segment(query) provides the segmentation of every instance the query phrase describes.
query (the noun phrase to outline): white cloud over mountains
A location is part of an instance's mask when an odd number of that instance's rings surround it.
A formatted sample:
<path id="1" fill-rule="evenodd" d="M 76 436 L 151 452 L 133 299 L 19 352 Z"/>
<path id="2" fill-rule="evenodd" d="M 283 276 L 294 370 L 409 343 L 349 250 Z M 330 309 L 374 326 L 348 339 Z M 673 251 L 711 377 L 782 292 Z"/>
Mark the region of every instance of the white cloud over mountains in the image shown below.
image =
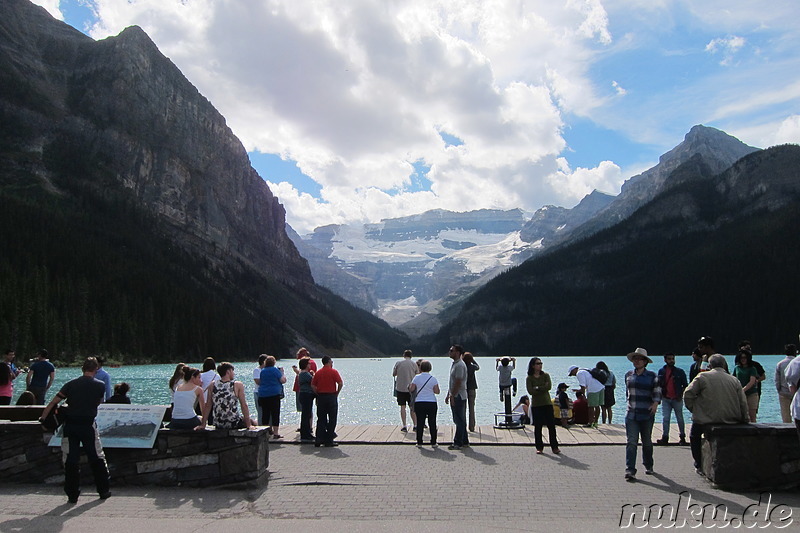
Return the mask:
<path id="1" fill-rule="evenodd" d="M 701 4 L 679 0 L 568 0 L 564 2 L 536 2 L 532 0 L 342 0 L 63 0 L 88 5 L 97 17 L 90 32 L 95 39 L 114 35 L 133 24 L 141 26 L 160 48 L 220 111 L 248 150 L 275 154 L 296 161 L 299 168 L 321 186 L 320 198 L 305 194 L 279 176 L 262 175 L 285 206 L 289 222 L 302 234 L 320 225 L 350 221 L 374 221 L 439 208 L 465 211 L 485 207 L 535 209 L 545 204 L 573 205 L 594 188 L 616 193 L 625 177 L 616 163 L 599 159 L 587 168 L 569 164 L 570 151 L 563 134 L 572 117 L 581 117 L 640 142 L 659 146 L 650 159 L 677 143 L 691 126 L 712 114 L 725 127 L 724 104 L 711 109 L 693 106 L 694 93 L 642 86 L 641 80 L 653 73 L 629 62 L 631 50 L 664 47 L 652 42 L 689 23 L 708 26 L 701 40 L 687 43 L 685 56 L 723 60 L 744 47 L 759 49 L 753 27 L 774 27 L 787 50 L 795 41 L 788 20 L 797 10 L 793 1 L 778 0 L 763 14 L 743 0 L 710 0 Z M 417 161 L 429 166 L 430 187 L 424 191 L 410 179 Z M 796 110 L 762 120 L 759 127 L 782 124 Z M 749 124 L 733 123 L 733 130 L 757 133 Z M 737 103 L 736 90 L 729 88 L 724 99 Z M 702 81 L 691 81 L 693 89 L 707 90 Z M 461 144 L 446 143 L 442 136 L 460 138 Z M 718 68 L 736 75 L 736 64 Z M 57 1 L 39 1 L 53 11 Z M 730 111 L 745 115 L 754 109 Z"/>

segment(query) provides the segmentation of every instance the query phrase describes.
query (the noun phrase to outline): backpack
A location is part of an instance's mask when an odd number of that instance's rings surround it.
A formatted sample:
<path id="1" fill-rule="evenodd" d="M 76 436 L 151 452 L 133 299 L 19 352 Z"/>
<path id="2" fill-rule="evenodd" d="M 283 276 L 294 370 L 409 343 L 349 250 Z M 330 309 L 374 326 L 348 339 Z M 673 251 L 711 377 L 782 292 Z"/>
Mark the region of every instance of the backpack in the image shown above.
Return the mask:
<path id="1" fill-rule="evenodd" d="M 602 384 L 605 384 L 609 377 L 608 373 L 606 371 L 596 367 L 588 370 L 591 375 L 594 379 L 598 381 Z"/>

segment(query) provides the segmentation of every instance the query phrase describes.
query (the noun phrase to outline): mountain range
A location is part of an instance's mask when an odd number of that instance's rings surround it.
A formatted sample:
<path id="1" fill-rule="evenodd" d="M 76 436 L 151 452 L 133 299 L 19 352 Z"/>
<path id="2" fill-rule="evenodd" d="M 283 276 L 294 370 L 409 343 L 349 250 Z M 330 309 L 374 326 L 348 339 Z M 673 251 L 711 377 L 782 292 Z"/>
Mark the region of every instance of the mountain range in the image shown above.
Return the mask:
<path id="1" fill-rule="evenodd" d="M 129 27 L 117 36 L 97 41 L 52 18 L 45 10 L 25 0 L 4 0 L 0 6 L 0 198 L 3 214 L 0 305 L 0 338 L 24 354 L 44 345 L 65 358 L 105 350 L 113 356 L 155 360 L 190 359 L 206 356 L 252 358 L 264 351 L 285 356 L 302 344 L 324 352 L 368 355 L 401 349 L 408 339 L 401 333 L 315 284 L 306 260 L 300 255 L 285 231 L 285 210 L 252 167 L 244 148 L 217 111 L 158 49 L 139 27 Z"/>
<path id="2" fill-rule="evenodd" d="M 557 247 L 493 279 L 461 305 L 455 317 L 422 345 L 439 354 L 449 343 L 459 342 L 478 352 L 520 354 L 569 354 L 620 355 L 642 346 L 654 353 L 689 353 L 698 337 L 706 335 L 717 339 L 717 349 L 723 353 L 735 351 L 739 339 L 751 339 L 758 353 L 782 353 L 784 343 L 796 341 L 800 286 L 800 234 L 800 146 L 784 145 L 750 153 L 723 171 L 703 154 L 696 153 L 666 176 L 657 194 L 622 221 L 585 238 Z"/>
<path id="3" fill-rule="evenodd" d="M 626 181 L 617 197 L 595 190 L 574 207 L 545 206 L 535 212 L 487 209 L 462 213 L 438 210 L 367 224 L 329 225 L 301 237 L 286 224 L 284 208 L 249 163 L 246 152 L 223 118 L 137 26 L 96 42 L 25 0 L 4 0 L 0 5 L 0 301 L 0 338 L 23 355 L 45 346 L 64 362 L 99 352 L 124 361 L 195 361 L 205 356 L 244 360 L 264 351 L 285 357 L 304 344 L 315 353 L 361 356 L 395 353 L 410 345 L 419 353 L 440 354 L 454 341 L 479 354 L 620 354 L 642 345 L 654 352 L 688 350 L 699 335 L 715 336 L 722 350 L 744 337 L 774 354 L 795 334 L 798 303 L 800 148 L 790 145 L 758 150 L 719 130 L 698 124 L 654 167 Z"/>
<path id="4" fill-rule="evenodd" d="M 294 231 L 290 234 L 301 253 L 308 261 L 315 280 L 351 302 L 376 314 L 415 338 L 435 332 L 470 294 L 497 275 L 546 251 L 587 237 L 624 220 L 659 193 L 671 172 L 694 156 L 701 155 L 713 171 L 720 172 L 742 157 L 757 150 L 717 129 L 699 125 L 692 128 L 681 143 L 661 157 L 658 164 L 641 174 L 628 179 L 617 197 L 594 190 L 572 209 L 548 205 L 528 216 L 520 210 L 480 210 L 461 213 L 436 210 L 413 216 L 384 220 L 376 224 L 323 226 L 301 239 Z"/>

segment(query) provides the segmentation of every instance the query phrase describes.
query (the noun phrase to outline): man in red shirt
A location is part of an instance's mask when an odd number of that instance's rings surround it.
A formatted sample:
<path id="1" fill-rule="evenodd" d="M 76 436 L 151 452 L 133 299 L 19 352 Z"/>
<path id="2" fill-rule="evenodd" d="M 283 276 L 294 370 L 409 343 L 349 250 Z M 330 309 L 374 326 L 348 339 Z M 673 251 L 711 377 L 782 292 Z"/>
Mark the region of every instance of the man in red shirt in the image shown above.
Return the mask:
<path id="1" fill-rule="evenodd" d="M 315 441 L 315 447 L 323 446 L 328 447 L 338 446 L 334 439 L 338 416 L 338 395 L 342 388 L 343 382 L 341 377 L 337 370 L 333 369 L 332 357 L 325 355 L 321 360 L 323 367 L 315 373 L 311 383 L 312 389 L 317 396 L 317 423 Z"/>

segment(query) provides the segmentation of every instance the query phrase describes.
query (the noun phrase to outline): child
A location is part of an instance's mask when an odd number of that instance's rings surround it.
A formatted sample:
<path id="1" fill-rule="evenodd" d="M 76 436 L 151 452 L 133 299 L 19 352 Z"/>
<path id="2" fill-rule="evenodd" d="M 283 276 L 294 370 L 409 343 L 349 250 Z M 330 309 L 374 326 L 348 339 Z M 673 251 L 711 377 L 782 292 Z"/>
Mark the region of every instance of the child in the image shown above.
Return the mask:
<path id="1" fill-rule="evenodd" d="M 569 423 L 569 411 L 571 402 L 566 391 L 568 387 L 567 384 L 562 382 L 557 387 L 557 391 L 556 400 L 560 409 L 560 418 L 562 427 L 568 427 Z"/>
<path id="2" fill-rule="evenodd" d="M 530 399 L 528 395 L 523 395 L 519 400 L 518 404 L 513 408 L 512 413 L 514 413 L 514 418 L 518 420 L 521 424 L 531 424 L 530 413 Z"/>
<path id="3" fill-rule="evenodd" d="M 496 359 L 496 369 L 499 373 L 499 379 L 500 401 L 504 402 L 504 389 L 509 387 L 513 388 L 513 395 L 516 396 L 517 388 L 517 382 L 516 378 L 512 378 L 512 373 L 515 368 L 516 357 L 505 357 Z"/>
<path id="4" fill-rule="evenodd" d="M 583 392 L 576 390 L 576 399 L 573 404 L 573 415 L 572 424 L 581 424 L 585 425 L 589 424 L 589 410 L 588 403 Z"/>

